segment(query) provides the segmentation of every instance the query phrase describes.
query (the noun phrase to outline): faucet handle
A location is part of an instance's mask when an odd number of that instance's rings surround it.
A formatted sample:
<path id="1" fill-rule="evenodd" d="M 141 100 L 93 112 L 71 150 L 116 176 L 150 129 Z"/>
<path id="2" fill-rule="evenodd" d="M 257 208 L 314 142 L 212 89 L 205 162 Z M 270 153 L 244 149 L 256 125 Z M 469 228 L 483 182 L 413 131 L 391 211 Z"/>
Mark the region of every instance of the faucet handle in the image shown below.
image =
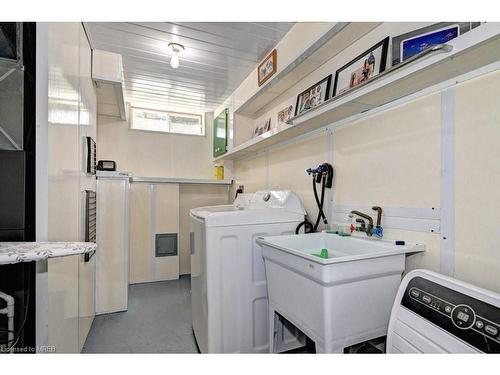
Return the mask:
<path id="1" fill-rule="evenodd" d="M 383 228 L 381 226 L 377 226 L 377 227 L 373 229 L 373 235 L 374 235 L 379 238 L 382 238 L 383 236 Z"/>

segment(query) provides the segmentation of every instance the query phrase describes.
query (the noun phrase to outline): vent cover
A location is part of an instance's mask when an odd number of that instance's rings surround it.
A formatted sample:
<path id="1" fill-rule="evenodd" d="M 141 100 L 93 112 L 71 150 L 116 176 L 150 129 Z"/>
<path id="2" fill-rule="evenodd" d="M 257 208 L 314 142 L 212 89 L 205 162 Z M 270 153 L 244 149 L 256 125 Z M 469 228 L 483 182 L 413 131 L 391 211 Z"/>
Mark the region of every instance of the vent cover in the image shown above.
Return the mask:
<path id="1" fill-rule="evenodd" d="M 95 191 L 85 190 L 86 209 L 85 210 L 85 242 L 96 242 L 96 195 Z"/>
<path id="2" fill-rule="evenodd" d="M 165 234 L 156 234 L 155 245 L 155 257 L 175 256 L 179 255 L 178 254 L 178 233 L 167 233 Z"/>

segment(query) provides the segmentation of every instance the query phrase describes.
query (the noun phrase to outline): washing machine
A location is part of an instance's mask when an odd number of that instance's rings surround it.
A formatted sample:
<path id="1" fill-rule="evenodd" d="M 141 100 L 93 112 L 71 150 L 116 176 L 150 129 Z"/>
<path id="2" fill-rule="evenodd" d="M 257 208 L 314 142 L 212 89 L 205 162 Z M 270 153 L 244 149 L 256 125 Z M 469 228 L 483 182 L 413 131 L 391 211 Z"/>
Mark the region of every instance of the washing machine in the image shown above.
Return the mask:
<path id="1" fill-rule="evenodd" d="M 256 353 L 269 351 L 269 331 L 267 291 L 265 269 L 261 247 L 255 242 L 258 236 L 282 235 L 295 233 L 296 226 L 305 219 L 305 211 L 299 197 L 291 191 L 259 191 L 250 196 L 241 196 L 231 205 L 195 208 L 190 211 L 191 223 L 191 294 L 193 331 L 201 353 Z M 295 348 L 303 344 L 303 337 L 291 327 L 281 324 L 279 333 L 281 349 L 286 350 Z"/>
<path id="2" fill-rule="evenodd" d="M 408 273 L 404 278 L 399 289 L 391 314 L 388 331 L 387 342 L 387 353 L 500 353 L 500 295 L 437 273 L 425 270 L 415 270 Z"/>

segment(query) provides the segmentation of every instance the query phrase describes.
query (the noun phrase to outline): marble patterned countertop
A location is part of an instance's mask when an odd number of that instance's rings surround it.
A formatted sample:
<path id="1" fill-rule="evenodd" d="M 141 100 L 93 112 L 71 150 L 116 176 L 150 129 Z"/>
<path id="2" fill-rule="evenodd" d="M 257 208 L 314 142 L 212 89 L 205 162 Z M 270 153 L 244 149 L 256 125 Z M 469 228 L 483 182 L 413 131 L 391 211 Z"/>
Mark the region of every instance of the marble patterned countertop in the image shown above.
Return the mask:
<path id="1" fill-rule="evenodd" d="M 50 258 L 67 256 L 87 253 L 97 250 L 97 244 L 89 242 L 0 242 L 0 265 L 43 260 Z"/>

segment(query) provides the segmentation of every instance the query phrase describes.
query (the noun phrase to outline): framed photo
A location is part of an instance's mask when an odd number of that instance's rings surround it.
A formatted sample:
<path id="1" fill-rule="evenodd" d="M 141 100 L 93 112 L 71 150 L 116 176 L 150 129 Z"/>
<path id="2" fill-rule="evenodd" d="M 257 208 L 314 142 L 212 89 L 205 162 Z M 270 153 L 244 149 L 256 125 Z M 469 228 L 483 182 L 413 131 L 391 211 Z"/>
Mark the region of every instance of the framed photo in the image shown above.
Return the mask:
<path id="1" fill-rule="evenodd" d="M 433 31 L 428 32 L 415 37 L 404 39 L 400 42 L 400 60 L 401 62 L 417 54 L 430 47 L 447 42 L 455 38 L 460 35 L 459 26 L 460 25 L 456 24 Z"/>
<path id="2" fill-rule="evenodd" d="M 468 32 L 482 23 L 480 22 L 440 22 L 399 35 L 392 38 L 392 66 L 394 66 L 417 53 L 432 45 L 445 43 L 453 38 Z M 419 42 L 424 44 L 419 46 Z M 415 49 L 415 53 L 411 52 Z"/>
<path id="3" fill-rule="evenodd" d="M 277 70 L 277 51 L 275 48 L 264 60 L 258 67 L 258 85 L 260 86 L 263 84 L 275 74 Z"/>
<path id="4" fill-rule="evenodd" d="M 290 120 L 293 116 L 293 105 L 289 105 L 289 106 L 285 108 L 278 112 L 278 116 L 277 119 L 278 125 L 285 125 L 289 119 Z"/>
<path id="5" fill-rule="evenodd" d="M 297 101 L 295 111 L 295 116 L 302 114 L 326 101 L 328 97 L 330 90 L 332 75 L 329 75 L 314 85 L 305 90 L 297 96 Z"/>
<path id="6" fill-rule="evenodd" d="M 384 71 L 386 67 L 387 54 L 389 42 L 389 37 L 387 37 L 336 71 L 334 89 L 333 87 L 332 97 L 347 91 L 367 81 Z"/>
<path id="7" fill-rule="evenodd" d="M 264 124 L 259 124 L 255 126 L 254 131 L 252 135 L 252 138 L 254 138 L 259 136 L 271 130 L 271 118 L 268 118 Z"/>
<path id="8" fill-rule="evenodd" d="M 263 129 L 263 133 L 267 132 L 271 130 L 271 118 L 269 118 L 264 125 Z"/>

